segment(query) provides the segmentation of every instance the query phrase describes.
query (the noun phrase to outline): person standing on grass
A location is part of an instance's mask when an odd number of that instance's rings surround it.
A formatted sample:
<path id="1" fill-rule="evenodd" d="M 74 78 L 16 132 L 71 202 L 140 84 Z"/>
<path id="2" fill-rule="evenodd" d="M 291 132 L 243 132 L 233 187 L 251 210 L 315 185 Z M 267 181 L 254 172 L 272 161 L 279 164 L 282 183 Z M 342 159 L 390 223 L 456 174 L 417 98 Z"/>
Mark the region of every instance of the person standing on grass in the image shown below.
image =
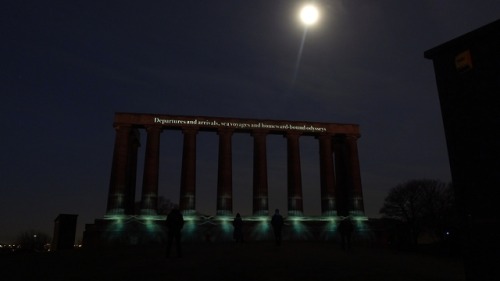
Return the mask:
<path id="1" fill-rule="evenodd" d="M 271 223 L 272 226 L 274 231 L 276 247 L 281 245 L 282 237 L 282 228 L 284 224 L 284 220 L 280 213 L 279 214 L 279 209 L 276 209 L 274 215 L 272 216 Z"/>
<path id="2" fill-rule="evenodd" d="M 234 229 L 233 233 L 233 237 L 236 243 L 243 243 L 243 222 L 240 214 L 238 213 L 237 212 L 236 216 L 233 221 L 233 225 Z"/>
<path id="3" fill-rule="evenodd" d="M 354 228 L 351 221 L 349 217 L 347 217 L 342 220 L 339 225 L 339 230 L 341 238 L 341 245 L 343 250 L 347 250 L 351 248 L 351 236 Z"/>
<path id="4" fill-rule="evenodd" d="M 184 224 L 184 220 L 182 215 L 180 211 L 176 206 L 170 212 L 167 217 L 166 221 L 167 231 L 168 229 L 167 238 L 167 242 L 166 257 L 169 258 L 172 245 L 175 240 L 176 246 L 177 256 L 180 257 L 182 256 L 181 247 L 181 230 Z"/>

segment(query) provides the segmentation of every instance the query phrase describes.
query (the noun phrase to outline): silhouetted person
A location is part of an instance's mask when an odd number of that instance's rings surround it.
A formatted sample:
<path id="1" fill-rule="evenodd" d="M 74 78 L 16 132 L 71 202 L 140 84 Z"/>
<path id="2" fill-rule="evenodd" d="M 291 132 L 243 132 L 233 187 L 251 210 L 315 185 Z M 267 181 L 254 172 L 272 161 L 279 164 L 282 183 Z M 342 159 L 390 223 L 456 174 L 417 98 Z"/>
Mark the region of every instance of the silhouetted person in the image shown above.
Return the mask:
<path id="1" fill-rule="evenodd" d="M 275 213 L 272 217 L 271 222 L 272 227 L 273 227 L 275 238 L 275 242 L 277 246 L 281 245 L 282 237 L 282 229 L 284 222 L 283 218 L 279 212 L 279 209 L 277 209 L 276 208 Z"/>
<path id="2" fill-rule="evenodd" d="M 340 222 L 339 227 L 339 233 L 340 231 L 342 249 L 344 250 L 352 248 L 351 247 L 351 237 L 353 230 L 353 226 L 351 221 L 349 218 L 345 218 Z"/>
<path id="3" fill-rule="evenodd" d="M 243 241 L 243 222 L 241 217 L 239 213 L 237 213 L 236 216 L 233 221 L 233 225 L 234 229 L 233 233 L 233 237 L 237 244 L 238 243 L 242 243 Z"/>
<path id="4" fill-rule="evenodd" d="M 177 256 L 180 257 L 182 256 L 180 239 L 181 241 L 181 230 L 184 224 L 184 220 L 182 215 L 179 209 L 175 208 L 170 211 L 167 217 L 166 221 L 167 229 L 168 229 L 167 242 L 166 257 L 168 258 L 170 255 L 171 247 L 175 239 L 177 254 Z"/>

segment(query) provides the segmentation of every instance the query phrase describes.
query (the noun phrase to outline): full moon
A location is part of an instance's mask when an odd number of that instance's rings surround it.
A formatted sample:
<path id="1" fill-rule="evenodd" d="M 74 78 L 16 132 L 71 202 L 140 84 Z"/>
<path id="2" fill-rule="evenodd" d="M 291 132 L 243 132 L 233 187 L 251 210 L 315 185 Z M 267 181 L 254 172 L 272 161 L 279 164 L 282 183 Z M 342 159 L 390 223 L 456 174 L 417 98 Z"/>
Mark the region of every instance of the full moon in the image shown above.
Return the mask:
<path id="1" fill-rule="evenodd" d="M 311 5 L 307 5 L 302 8 L 300 12 L 300 18 L 304 24 L 308 25 L 312 25 L 317 22 L 318 18 L 319 18 L 319 14 L 318 10 L 315 6 Z"/>

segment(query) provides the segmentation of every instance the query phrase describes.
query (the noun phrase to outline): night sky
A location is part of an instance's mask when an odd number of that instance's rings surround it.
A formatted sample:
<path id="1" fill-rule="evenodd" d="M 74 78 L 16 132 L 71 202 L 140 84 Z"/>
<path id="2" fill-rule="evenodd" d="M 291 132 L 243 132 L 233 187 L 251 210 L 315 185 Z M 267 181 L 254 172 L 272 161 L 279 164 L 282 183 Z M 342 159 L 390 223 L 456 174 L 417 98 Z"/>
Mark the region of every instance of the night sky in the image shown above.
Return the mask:
<path id="1" fill-rule="evenodd" d="M 451 180 L 446 147 L 432 62 L 423 58 L 424 51 L 498 19 L 500 15 L 500 0 L 435 0 L 411 1 L 389 0 L 341 0 L 315 1 L 321 10 L 320 22 L 308 30 L 300 60 L 299 51 L 305 28 L 298 20 L 298 9 L 305 1 L 277 0 L 227 1 L 2 1 L 0 12 L 0 124 L 3 132 L 0 142 L 0 242 L 11 242 L 18 233 L 34 228 L 52 235 L 55 217 L 60 213 L 79 214 L 77 239 L 81 239 L 84 226 L 105 214 L 115 133 L 112 125 L 115 111 L 178 115 L 192 115 L 360 124 L 361 136 L 358 143 L 366 216 L 376 217 L 388 190 L 398 184 L 411 179 L 431 178 L 447 182 Z M 214 215 L 217 178 L 217 134 L 198 133 L 197 168 L 197 210 Z M 252 164 L 252 138 L 247 134 L 235 134 L 233 138 L 233 211 L 247 215 L 251 214 Z M 164 131 L 161 136 L 160 195 L 178 203 L 182 146 L 182 134 L 176 131 Z M 319 215 L 319 160 L 317 140 L 305 136 L 300 139 L 305 214 Z M 278 208 L 286 210 L 286 142 L 282 136 L 269 136 L 268 143 L 270 209 Z M 139 161 L 137 192 L 141 190 L 145 135 L 142 131 Z"/>

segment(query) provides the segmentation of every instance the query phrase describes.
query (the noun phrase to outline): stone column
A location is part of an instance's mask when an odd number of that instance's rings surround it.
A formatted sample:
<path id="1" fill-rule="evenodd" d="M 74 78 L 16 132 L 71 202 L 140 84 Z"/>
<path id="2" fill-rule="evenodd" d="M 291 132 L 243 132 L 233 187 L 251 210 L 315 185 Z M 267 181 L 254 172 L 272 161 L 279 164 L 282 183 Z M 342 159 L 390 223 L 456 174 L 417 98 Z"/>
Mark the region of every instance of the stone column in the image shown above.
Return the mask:
<path id="1" fill-rule="evenodd" d="M 364 216 L 364 205 L 362 191 L 359 160 L 357 145 L 357 140 L 359 137 L 359 135 L 347 135 L 346 138 L 346 146 L 348 154 L 348 167 L 349 173 L 351 180 L 351 188 L 352 188 L 350 201 L 350 214 L 353 215 Z"/>
<path id="2" fill-rule="evenodd" d="M 161 126 L 150 126 L 146 128 L 147 134 L 146 152 L 144 162 L 143 186 L 142 190 L 141 209 L 141 215 L 157 215 L 158 193 L 159 163 L 160 138 L 160 134 L 162 130 Z"/>
<path id="3" fill-rule="evenodd" d="M 218 173 L 217 196 L 217 206 L 216 215 L 221 216 L 227 215 L 230 216 L 232 215 L 232 145 L 231 141 L 233 130 L 229 129 L 218 129 L 219 141 L 219 146 Z"/>
<path id="4" fill-rule="evenodd" d="M 115 128 L 116 132 L 114 148 L 110 181 L 106 215 L 119 215 L 125 213 L 125 196 L 127 184 L 127 170 L 129 159 L 130 148 L 129 150 L 131 126 L 122 124 L 115 124 Z"/>
<path id="5" fill-rule="evenodd" d="M 129 163 L 127 169 L 127 183 L 125 195 L 126 200 L 125 207 L 125 215 L 135 215 L 135 201 L 136 185 L 137 167 L 137 163 L 138 149 L 140 146 L 140 133 L 138 129 L 133 129 L 131 132 L 129 146 Z"/>
<path id="6" fill-rule="evenodd" d="M 287 163 L 288 185 L 288 215 L 293 216 L 299 216 L 303 215 L 303 207 L 302 186 L 301 173 L 300 154 L 300 150 L 299 141 L 300 133 L 296 132 L 288 132 L 285 137 L 287 138 Z"/>
<path id="7" fill-rule="evenodd" d="M 267 131 L 260 130 L 252 131 L 252 135 L 254 139 L 253 171 L 253 215 L 268 215 L 268 187 L 267 164 L 267 154 L 266 143 Z"/>
<path id="8" fill-rule="evenodd" d="M 181 172 L 180 203 L 180 210 L 186 215 L 193 215 L 196 211 L 195 206 L 196 194 L 195 189 L 196 191 L 196 136 L 198 132 L 198 128 L 183 128 L 183 132 L 184 136 L 183 145 L 182 171 Z"/>
<path id="9" fill-rule="evenodd" d="M 359 164 L 357 146 L 356 140 L 360 136 L 354 135 L 336 135 L 334 138 L 334 148 L 336 168 L 337 184 L 336 188 L 337 206 L 337 213 L 342 216 L 353 215 L 364 215 L 364 211 Z"/>
<path id="10" fill-rule="evenodd" d="M 335 194 L 336 200 L 337 214 L 340 216 L 349 216 L 349 208 L 350 188 L 351 184 L 348 166 L 348 155 L 346 145 L 346 140 L 345 135 L 340 134 L 333 136 L 333 147 L 335 163 L 336 187 Z"/>
<path id="11" fill-rule="evenodd" d="M 333 146 L 332 136 L 329 134 L 322 134 L 317 137 L 319 141 L 320 171 L 321 195 L 321 208 L 323 216 L 333 216 L 337 215 L 336 205 L 335 190 L 335 177 L 333 159 L 333 155 L 332 144 Z"/>

